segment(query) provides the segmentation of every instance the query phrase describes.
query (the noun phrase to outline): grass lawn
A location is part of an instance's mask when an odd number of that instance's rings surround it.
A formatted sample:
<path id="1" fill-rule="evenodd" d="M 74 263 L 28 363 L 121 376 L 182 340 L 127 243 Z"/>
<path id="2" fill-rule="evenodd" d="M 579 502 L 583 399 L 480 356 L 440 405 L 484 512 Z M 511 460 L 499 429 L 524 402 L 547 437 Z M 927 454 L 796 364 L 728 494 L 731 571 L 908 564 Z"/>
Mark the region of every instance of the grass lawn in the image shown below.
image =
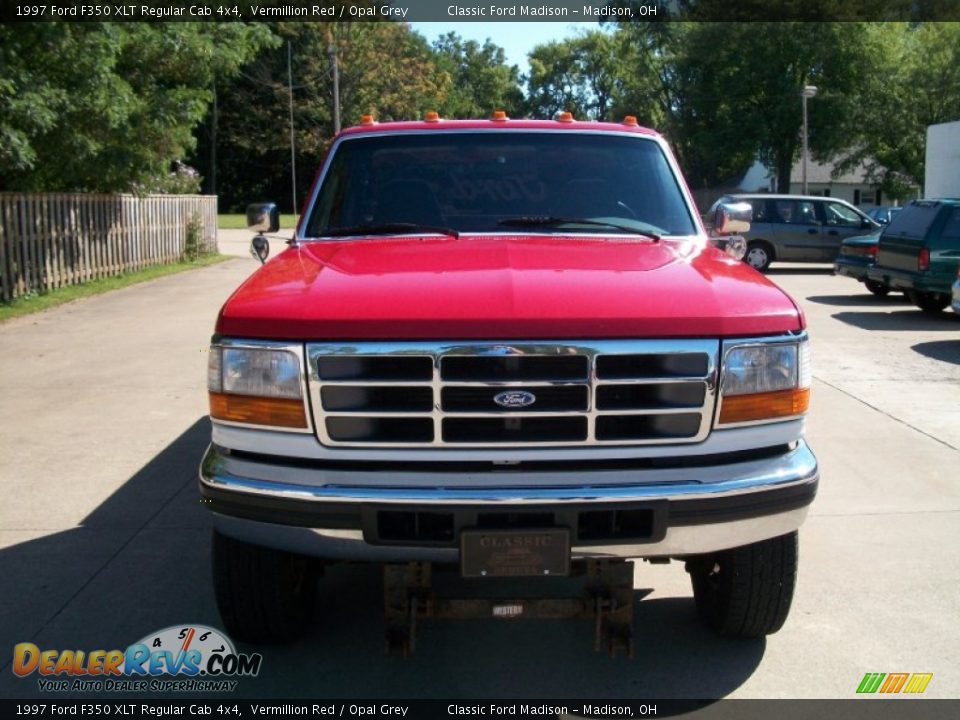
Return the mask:
<path id="1" fill-rule="evenodd" d="M 225 229 L 247 229 L 246 218 L 244 214 L 218 214 L 218 228 Z M 280 219 L 280 225 L 281 229 L 293 229 L 296 225 L 298 219 L 298 215 L 292 214 L 281 214 Z"/>
<path id="2" fill-rule="evenodd" d="M 80 284 L 63 287 L 46 293 L 31 295 L 15 299 L 8 303 L 0 301 L 0 323 L 13 318 L 37 312 L 81 298 L 99 294 L 157 278 L 217 263 L 234 258 L 226 255 L 212 254 L 200 258 L 196 260 L 150 267 L 142 270 Z"/>

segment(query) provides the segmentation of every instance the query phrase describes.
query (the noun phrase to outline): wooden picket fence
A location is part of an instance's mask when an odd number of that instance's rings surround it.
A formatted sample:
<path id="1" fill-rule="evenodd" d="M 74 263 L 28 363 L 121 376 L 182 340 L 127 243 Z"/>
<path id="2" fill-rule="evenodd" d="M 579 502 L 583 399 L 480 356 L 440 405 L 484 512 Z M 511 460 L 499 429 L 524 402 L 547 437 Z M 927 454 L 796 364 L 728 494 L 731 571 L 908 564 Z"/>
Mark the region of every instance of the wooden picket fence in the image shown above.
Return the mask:
<path id="1" fill-rule="evenodd" d="M 33 293 L 41 293 L 62 287 L 120 274 L 154 265 L 179 261 L 188 255 L 209 253 L 217 251 L 217 196 L 181 195 L 159 195 L 137 196 L 125 194 L 0 193 L 0 299 L 7 301 Z"/>

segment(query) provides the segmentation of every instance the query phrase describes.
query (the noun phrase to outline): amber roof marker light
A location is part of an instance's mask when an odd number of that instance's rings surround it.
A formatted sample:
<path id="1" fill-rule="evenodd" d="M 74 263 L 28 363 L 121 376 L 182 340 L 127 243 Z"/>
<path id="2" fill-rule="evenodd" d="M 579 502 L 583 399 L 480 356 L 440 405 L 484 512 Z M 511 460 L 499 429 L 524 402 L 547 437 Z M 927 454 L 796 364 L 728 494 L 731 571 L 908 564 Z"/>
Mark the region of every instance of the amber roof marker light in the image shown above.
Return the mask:
<path id="1" fill-rule="evenodd" d="M 557 122 L 568 123 L 572 123 L 574 120 L 573 114 L 568 111 L 564 111 L 559 114 L 557 118 Z"/>
<path id="2" fill-rule="evenodd" d="M 639 126 L 638 120 L 636 116 L 631 115 L 627 115 L 624 117 L 623 124 L 625 125 L 634 127 Z"/>
<path id="3" fill-rule="evenodd" d="M 438 112 L 434 111 L 427 111 L 424 116 L 424 121 L 433 123 L 440 122 L 440 116 Z"/>
<path id="4" fill-rule="evenodd" d="M 503 122 L 509 119 L 505 111 L 501 110 L 494 110 L 491 117 L 491 120 L 497 122 Z"/>
<path id="5" fill-rule="evenodd" d="M 360 125 L 372 125 L 376 124 L 376 120 L 372 114 L 365 114 L 361 116 Z"/>

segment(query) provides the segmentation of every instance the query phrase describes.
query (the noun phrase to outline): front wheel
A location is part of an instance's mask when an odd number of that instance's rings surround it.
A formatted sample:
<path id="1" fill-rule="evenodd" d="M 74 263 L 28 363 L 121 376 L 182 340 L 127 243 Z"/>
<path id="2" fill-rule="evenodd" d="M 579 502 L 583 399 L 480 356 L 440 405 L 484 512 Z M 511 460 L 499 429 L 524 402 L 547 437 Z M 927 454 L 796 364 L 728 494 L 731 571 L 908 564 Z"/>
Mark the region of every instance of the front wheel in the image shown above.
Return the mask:
<path id="1" fill-rule="evenodd" d="M 865 280 L 865 286 L 874 296 L 883 297 L 889 294 L 890 288 L 886 284 L 872 280 Z"/>
<path id="2" fill-rule="evenodd" d="M 791 604 L 796 580 L 798 556 L 797 532 L 732 549 L 695 557 L 688 560 L 685 568 L 690 573 L 697 610 L 704 623 L 720 636 L 756 638 L 777 632 L 786 620 Z"/>
<path id="3" fill-rule="evenodd" d="M 744 261 L 756 270 L 763 272 L 768 268 L 773 259 L 773 253 L 772 249 L 767 243 L 760 241 L 753 241 L 748 244 L 746 253 L 744 257 Z"/>
<path id="4" fill-rule="evenodd" d="M 301 637 L 308 628 L 313 615 L 318 571 L 318 564 L 313 558 L 242 542 L 213 531 L 212 567 L 216 600 L 221 617 L 229 634 L 237 640 L 254 643 L 274 643 L 290 641 Z"/>

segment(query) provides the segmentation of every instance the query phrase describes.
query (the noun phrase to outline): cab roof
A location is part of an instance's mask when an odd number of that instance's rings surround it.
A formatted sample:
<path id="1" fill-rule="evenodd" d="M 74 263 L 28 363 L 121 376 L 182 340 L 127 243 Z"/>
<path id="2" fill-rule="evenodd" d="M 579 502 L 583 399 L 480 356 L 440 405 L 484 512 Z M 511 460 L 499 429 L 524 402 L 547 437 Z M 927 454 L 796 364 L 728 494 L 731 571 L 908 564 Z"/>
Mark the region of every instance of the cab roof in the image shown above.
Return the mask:
<path id="1" fill-rule="evenodd" d="M 635 119 L 622 122 L 607 122 L 568 120 L 491 119 L 449 120 L 439 119 L 435 120 L 379 122 L 373 121 L 366 121 L 343 130 L 340 135 L 345 136 L 375 132 L 380 133 L 415 131 L 438 132 L 454 130 L 535 130 L 625 132 L 657 137 L 659 133 L 637 124 Z"/>

